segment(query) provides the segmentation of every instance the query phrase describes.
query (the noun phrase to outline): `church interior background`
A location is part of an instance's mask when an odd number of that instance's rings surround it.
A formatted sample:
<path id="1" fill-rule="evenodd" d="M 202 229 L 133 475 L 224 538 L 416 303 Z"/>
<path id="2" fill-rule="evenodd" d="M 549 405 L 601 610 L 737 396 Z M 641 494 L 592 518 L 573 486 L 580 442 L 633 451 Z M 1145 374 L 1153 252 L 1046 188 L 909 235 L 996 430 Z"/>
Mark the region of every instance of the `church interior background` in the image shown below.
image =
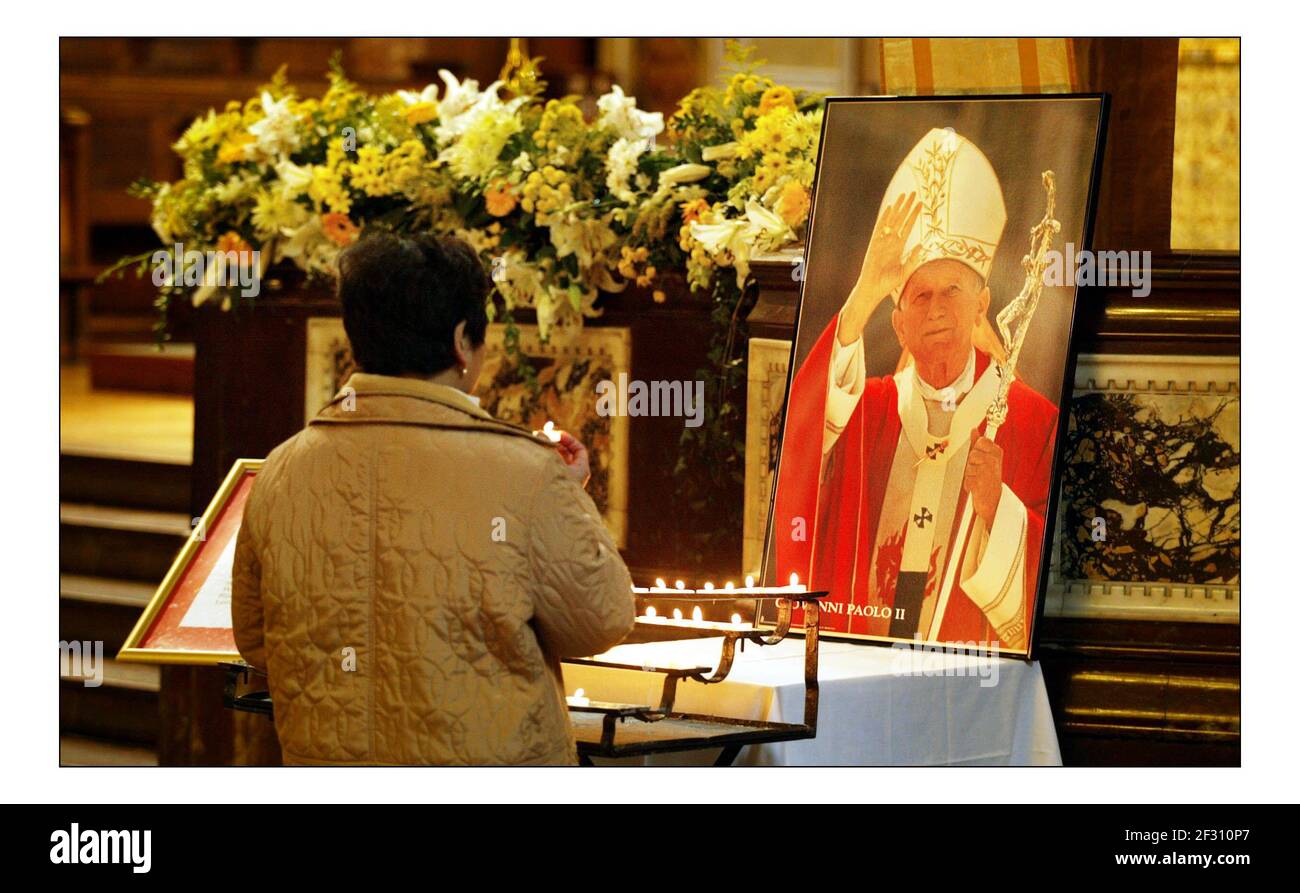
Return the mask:
<path id="1" fill-rule="evenodd" d="M 1239 156 L 1240 42 L 1234 39 L 992 39 L 765 38 L 746 41 L 775 82 L 828 95 L 908 95 L 1108 92 L 1113 100 L 1093 246 L 1152 251 L 1155 287 L 1143 298 L 1101 288 L 1082 301 L 1079 355 L 1048 603 L 1039 652 L 1065 765 L 1237 765 L 1240 759 Z M 305 321 L 338 312 L 263 317 L 173 304 L 160 348 L 156 291 L 147 277 L 98 278 L 119 258 L 157 248 L 148 202 L 127 192 L 139 177 L 171 182 L 183 173 L 173 145 L 196 117 L 256 93 L 283 66 L 305 96 L 321 96 L 333 58 L 367 91 L 419 90 L 444 69 L 487 85 L 497 77 L 512 50 L 540 58 L 548 96 L 578 95 L 588 111 L 616 83 L 644 109 L 670 115 L 694 88 L 727 78 L 727 42 L 711 38 L 352 39 L 232 38 L 78 38 L 60 43 L 60 639 L 105 642 L 104 684 L 89 688 L 67 673 L 60 680 L 61 762 L 65 765 L 201 765 L 275 762 L 274 745 L 221 707 L 220 679 L 204 668 L 165 667 L 112 660 L 220 481 L 235 451 L 269 447 L 292 432 L 338 384 L 338 326 Z M 743 442 L 727 475 L 707 479 L 728 523 L 666 533 L 652 520 L 671 511 L 676 457 L 694 454 L 671 427 L 648 418 L 612 433 L 611 465 L 599 470 L 602 505 L 636 580 L 717 567 L 720 576 L 758 562 L 797 291 L 785 255 L 756 259 L 743 290 L 736 431 Z M 623 297 L 592 329 L 591 353 L 611 375 L 631 363 L 645 377 L 670 370 L 645 365 L 662 345 L 675 344 L 688 370 L 708 361 L 710 302 L 689 292 L 679 274 Z M 1151 492 L 1187 481 L 1151 481 L 1134 472 L 1123 449 L 1086 450 L 1082 444 L 1117 443 L 1134 428 L 1156 431 L 1173 453 L 1191 444 L 1215 444 L 1214 488 L 1184 489 L 1158 505 Z M 1088 534 L 1099 513 L 1117 534 L 1100 543 Z M 298 334 L 291 351 L 274 334 L 288 325 Z M 1168 532 L 1174 520 L 1193 540 L 1175 543 Z M 252 388 L 249 402 L 231 406 L 239 387 Z"/>

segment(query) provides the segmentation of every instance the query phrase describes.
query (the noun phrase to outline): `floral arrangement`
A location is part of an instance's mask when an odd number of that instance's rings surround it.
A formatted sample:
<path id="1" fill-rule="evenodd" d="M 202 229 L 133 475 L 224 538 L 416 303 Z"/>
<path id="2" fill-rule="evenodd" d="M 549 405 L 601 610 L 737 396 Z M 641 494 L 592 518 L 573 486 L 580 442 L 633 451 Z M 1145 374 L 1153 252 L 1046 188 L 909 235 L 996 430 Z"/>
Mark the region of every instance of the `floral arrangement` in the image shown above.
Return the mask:
<path id="1" fill-rule="evenodd" d="M 541 101 L 535 80 L 532 91 L 503 99 L 501 81 L 483 90 L 442 70 L 443 85 L 370 97 L 335 68 L 323 98 L 303 98 L 279 75 L 258 96 L 195 120 L 174 147 L 184 162 L 184 178 L 172 184 L 139 184 L 136 192 L 153 199 L 152 225 L 164 244 L 222 251 L 259 251 L 263 266 L 288 260 L 310 275 L 331 277 L 338 253 L 368 226 L 456 235 L 466 240 L 493 264 L 493 277 L 507 307 L 534 307 L 543 331 L 597 313 L 592 306 L 601 291 L 618 292 L 625 284 L 615 273 L 638 189 L 653 183 L 637 163 L 663 128 L 662 115 L 642 112 L 618 88 L 600 99 L 597 119 L 587 123 L 575 99 Z M 218 289 L 206 284 L 192 291 L 197 303 L 210 298 Z"/>
<path id="2" fill-rule="evenodd" d="M 662 114 L 645 112 L 617 86 L 598 100 L 595 119 L 587 121 L 577 98 L 544 100 L 531 61 L 523 76 L 480 90 L 477 82 L 440 71 L 441 84 L 374 97 L 364 93 L 335 65 L 322 98 L 301 98 L 280 72 L 257 96 L 196 119 L 173 146 L 183 162 L 183 178 L 173 183 L 139 182 L 133 191 L 153 201 L 152 226 L 164 245 L 224 253 L 258 250 L 262 267 L 287 260 L 311 276 L 331 277 L 338 253 L 368 226 L 460 236 L 489 262 L 505 308 L 533 308 L 544 336 L 599 314 L 594 305 L 600 293 L 618 293 L 630 281 L 647 287 L 661 268 L 685 269 L 692 288 L 710 288 L 717 267 L 731 267 L 742 286 L 751 254 L 796 240 L 806 217 L 820 118 L 817 100 L 742 70 L 725 87 L 695 90 L 683 100 L 666 136 Z M 187 292 L 197 304 L 218 295 L 227 307 L 232 297 L 211 283 L 188 286 L 167 282 L 164 292 Z"/>
<path id="3" fill-rule="evenodd" d="M 784 87 L 752 72 L 753 63 L 740 48 L 731 48 L 731 61 L 740 67 L 725 86 L 697 88 L 685 97 L 668 123 L 673 153 L 680 161 L 674 183 L 660 179 L 660 188 L 642 201 L 630 241 L 634 251 L 642 247 L 662 266 L 684 266 L 692 289 L 712 288 L 718 268 L 732 268 L 738 289 L 745 287 L 752 255 L 777 249 L 802 237 L 808 214 L 823 112 L 821 96 Z"/>

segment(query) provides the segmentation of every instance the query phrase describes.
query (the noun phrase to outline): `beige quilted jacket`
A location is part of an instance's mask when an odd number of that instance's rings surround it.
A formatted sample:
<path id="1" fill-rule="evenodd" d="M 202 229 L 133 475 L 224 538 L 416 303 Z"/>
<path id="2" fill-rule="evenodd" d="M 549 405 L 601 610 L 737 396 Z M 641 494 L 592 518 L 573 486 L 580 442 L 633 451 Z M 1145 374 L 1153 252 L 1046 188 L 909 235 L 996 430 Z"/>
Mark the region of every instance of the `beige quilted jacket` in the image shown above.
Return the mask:
<path id="1" fill-rule="evenodd" d="M 574 764 L 577 756 L 562 690 L 559 658 L 595 654 L 620 641 L 635 624 L 629 575 L 589 496 L 572 480 L 550 442 L 488 416 L 457 390 L 419 381 L 358 373 L 331 403 L 302 431 L 271 452 L 251 491 L 235 554 L 233 609 L 236 642 L 245 660 L 268 671 L 278 737 L 286 764 Z"/>

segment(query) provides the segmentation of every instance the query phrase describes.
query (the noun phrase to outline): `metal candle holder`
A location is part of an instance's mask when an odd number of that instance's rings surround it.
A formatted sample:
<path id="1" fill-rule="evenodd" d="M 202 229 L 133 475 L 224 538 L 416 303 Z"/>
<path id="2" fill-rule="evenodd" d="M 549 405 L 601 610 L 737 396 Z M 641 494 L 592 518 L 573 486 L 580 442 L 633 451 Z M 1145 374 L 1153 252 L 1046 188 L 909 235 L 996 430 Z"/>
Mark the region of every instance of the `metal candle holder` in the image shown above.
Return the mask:
<path id="1" fill-rule="evenodd" d="M 672 668 L 624 664 L 592 658 L 568 659 L 564 663 L 661 674 L 665 677 L 658 706 L 593 702 L 569 707 L 581 764 L 592 765 L 592 757 L 628 757 L 700 749 L 722 748 L 714 765 L 730 765 L 745 745 L 815 738 L 818 708 L 818 658 L 819 602 L 828 592 L 717 590 L 637 593 L 638 607 L 637 628 L 631 636 L 647 642 L 722 637 L 719 659 L 714 667 Z M 782 723 L 673 711 L 678 682 L 686 678 L 706 685 L 724 682 L 733 667 L 737 645 L 751 642 L 760 647 L 779 644 L 790 633 L 793 604 L 804 605 L 804 710 L 802 723 Z M 672 603 L 777 601 L 777 615 L 772 629 L 708 629 L 670 620 L 651 622 L 640 615 L 641 602 L 652 601 Z"/>

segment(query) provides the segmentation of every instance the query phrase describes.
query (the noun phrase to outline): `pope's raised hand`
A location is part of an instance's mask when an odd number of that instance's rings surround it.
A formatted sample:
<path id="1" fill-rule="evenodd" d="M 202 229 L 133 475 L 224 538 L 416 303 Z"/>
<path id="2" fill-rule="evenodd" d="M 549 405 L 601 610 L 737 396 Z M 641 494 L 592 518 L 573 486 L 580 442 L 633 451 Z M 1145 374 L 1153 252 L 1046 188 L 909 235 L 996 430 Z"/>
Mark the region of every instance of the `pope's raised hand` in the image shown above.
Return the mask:
<path id="1" fill-rule="evenodd" d="M 904 258 L 903 249 L 919 218 L 922 206 L 913 192 L 899 195 L 893 204 L 882 210 L 875 225 L 862 265 L 858 279 L 841 312 L 839 334 L 840 344 L 849 345 L 859 337 L 869 318 L 881 301 L 906 282 L 919 263 L 920 249 L 919 244 Z"/>

